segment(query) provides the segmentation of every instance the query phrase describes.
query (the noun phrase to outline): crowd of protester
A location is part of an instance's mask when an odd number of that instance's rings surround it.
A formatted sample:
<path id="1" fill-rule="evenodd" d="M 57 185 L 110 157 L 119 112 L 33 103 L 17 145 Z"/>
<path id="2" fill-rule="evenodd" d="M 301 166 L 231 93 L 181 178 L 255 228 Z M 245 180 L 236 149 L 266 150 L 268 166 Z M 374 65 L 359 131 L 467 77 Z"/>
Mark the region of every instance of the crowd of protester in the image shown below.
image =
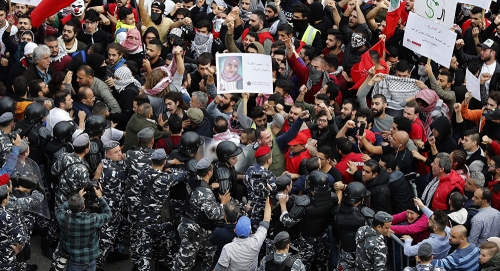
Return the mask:
<path id="1" fill-rule="evenodd" d="M 446 67 L 403 46 L 406 23 L 416 1 L 308 0 L 152 0 L 77 0 L 55 14 L 48 14 L 41 26 L 32 26 L 33 6 L 0 0 L 0 215 L 0 270 L 38 270 L 31 258 L 30 238 L 39 233 L 42 253 L 53 270 L 106 270 L 108 262 L 131 261 L 135 270 L 400 270 L 401 259 L 410 257 L 408 270 L 500 270 L 500 65 L 496 57 L 500 50 L 500 5 L 494 0 L 488 10 L 468 4 L 457 3 L 452 31 L 458 34 L 450 63 Z M 248 93 L 234 70 L 244 65 L 239 58 L 227 58 L 216 67 L 216 58 L 227 53 L 271 55 L 273 86 L 262 93 Z M 465 86 L 467 72 L 480 80 L 480 94 L 474 94 Z"/>

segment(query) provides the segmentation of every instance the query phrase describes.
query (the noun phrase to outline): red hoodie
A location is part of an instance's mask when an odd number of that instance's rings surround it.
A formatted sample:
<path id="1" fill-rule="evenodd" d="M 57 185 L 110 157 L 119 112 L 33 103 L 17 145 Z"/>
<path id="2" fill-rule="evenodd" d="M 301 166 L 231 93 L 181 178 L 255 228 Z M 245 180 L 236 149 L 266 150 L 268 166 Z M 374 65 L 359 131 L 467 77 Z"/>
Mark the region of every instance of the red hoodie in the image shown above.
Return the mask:
<path id="1" fill-rule="evenodd" d="M 465 184 L 464 179 L 453 170 L 445 176 L 440 179 L 438 186 L 433 196 L 432 203 L 432 211 L 441 210 L 447 210 L 449 206 L 448 207 L 448 202 L 450 194 L 456 190 L 458 190 L 463 196 L 464 192 Z"/>

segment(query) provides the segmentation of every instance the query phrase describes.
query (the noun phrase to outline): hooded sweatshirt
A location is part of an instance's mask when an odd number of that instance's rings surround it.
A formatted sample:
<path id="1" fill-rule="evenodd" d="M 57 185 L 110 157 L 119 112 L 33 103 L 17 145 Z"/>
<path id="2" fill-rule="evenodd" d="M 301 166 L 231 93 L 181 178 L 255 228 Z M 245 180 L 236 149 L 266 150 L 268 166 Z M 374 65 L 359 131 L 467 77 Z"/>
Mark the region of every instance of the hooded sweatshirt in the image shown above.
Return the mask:
<path id="1" fill-rule="evenodd" d="M 447 117 L 442 116 L 434 120 L 430 125 L 431 129 L 436 129 L 439 133 L 439 138 L 436 138 L 436 145 L 438 152 L 443 152 L 450 153 L 457 149 L 457 144 L 455 140 L 451 134 L 451 129 L 452 127 L 450 122 Z M 427 146 L 430 143 L 426 143 Z"/>

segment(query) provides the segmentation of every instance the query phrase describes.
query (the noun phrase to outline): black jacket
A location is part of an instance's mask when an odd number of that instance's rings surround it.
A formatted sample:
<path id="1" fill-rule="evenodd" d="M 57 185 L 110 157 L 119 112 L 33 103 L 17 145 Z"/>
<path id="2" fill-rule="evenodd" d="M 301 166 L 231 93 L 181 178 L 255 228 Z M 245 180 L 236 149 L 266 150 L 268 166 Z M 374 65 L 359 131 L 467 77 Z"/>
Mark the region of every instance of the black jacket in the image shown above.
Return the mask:
<path id="1" fill-rule="evenodd" d="M 394 214 L 400 213 L 407 210 L 408 206 L 413 203 L 413 198 L 414 196 L 409 184 L 405 179 L 404 174 L 400 171 L 396 171 L 390 173 L 389 180 L 389 186 L 391 194 L 391 202 L 392 210 Z"/>
<path id="2" fill-rule="evenodd" d="M 365 183 L 364 184 L 367 190 L 371 192 L 369 207 L 375 212 L 384 211 L 392 215 L 391 198 L 391 191 L 389 187 L 389 174 L 386 170 L 381 168 L 379 174 L 373 179 Z M 354 176 L 355 180 L 362 182 L 361 172 L 359 169 Z"/>

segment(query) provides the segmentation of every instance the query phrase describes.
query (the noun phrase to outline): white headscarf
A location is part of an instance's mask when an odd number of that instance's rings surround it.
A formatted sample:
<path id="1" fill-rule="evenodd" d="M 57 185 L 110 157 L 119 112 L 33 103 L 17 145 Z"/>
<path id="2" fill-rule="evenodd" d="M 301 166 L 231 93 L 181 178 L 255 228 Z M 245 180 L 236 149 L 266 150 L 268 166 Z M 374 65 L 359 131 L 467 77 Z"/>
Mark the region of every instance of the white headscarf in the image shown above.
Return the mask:
<path id="1" fill-rule="evenodd" d="M 140 89 L 141 88 L 141 84 L 135 79 L 131 72 L 129 68 L 127 67 L 122 66 L 115 71 L 114 76 L 121 79 L 118 79 L 120 80 L 114 79 L 115 88 L 119 93 L 125 89 L 126 87 L 132 83 Z"/>

